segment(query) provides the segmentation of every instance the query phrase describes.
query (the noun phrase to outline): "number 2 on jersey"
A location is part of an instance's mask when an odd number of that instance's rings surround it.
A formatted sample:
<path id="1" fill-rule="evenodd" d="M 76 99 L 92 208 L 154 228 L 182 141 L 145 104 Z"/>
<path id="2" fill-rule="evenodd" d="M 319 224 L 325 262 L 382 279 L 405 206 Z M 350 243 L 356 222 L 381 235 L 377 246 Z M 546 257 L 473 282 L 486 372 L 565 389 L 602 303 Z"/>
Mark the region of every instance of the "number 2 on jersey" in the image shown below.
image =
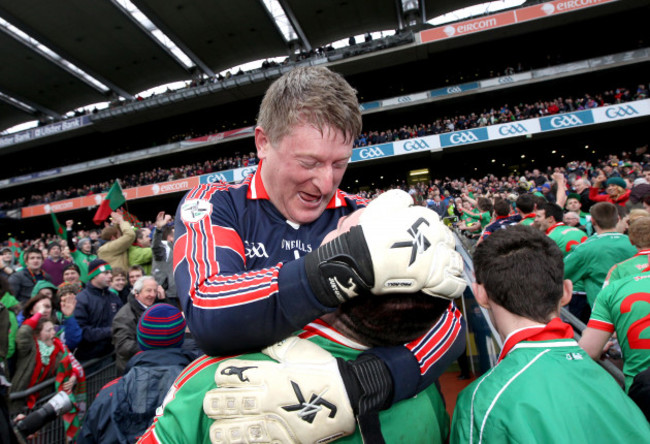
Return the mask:
<path id="1" fill-rule="evenodd" d="M 641 338 L 640 335 L 645 329 L 650 328 L 650 313 L 644 317 L 632 323 L 627 332 L 627 338 L 630 348 L 635 349 L 650 349 L 650 338 Z M 632 305 L 636 302 L 645 302 L 650 304 L 650 293 L 634 293 L 626 297 L 622 302 L 620 308 L 621 313 L 627 313 L 631 311 Z"/>

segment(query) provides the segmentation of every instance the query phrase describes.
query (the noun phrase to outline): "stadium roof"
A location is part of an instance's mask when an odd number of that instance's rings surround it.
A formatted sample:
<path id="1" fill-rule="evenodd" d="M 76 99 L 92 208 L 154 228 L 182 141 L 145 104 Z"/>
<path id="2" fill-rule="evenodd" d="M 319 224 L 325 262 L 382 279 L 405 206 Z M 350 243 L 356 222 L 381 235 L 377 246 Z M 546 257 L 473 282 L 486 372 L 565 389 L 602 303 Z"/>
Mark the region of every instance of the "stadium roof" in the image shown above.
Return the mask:
<path id="1" fill-rule="evenodd" d="M 336 2 L 325 0 L 277 0 L 293 30 L 288 40 L 273 14 L 265 5 L 269 0 L 239 0 L 234 2 L 205 0 L 131 0 L 147 19 L 143 24 L 126 11 L 123 0 L 69 0 L 65 2 L 34 0 L 1 0 L 0 5 L 0 55 L 3 61 L 0 71 L 0 130 L 42 116 L 57 117 L 79 107 L 120 97 L 130 98 L 141 91 L 171 82 L 190 79 L 194 73 L 212 75 L 230 67 L 256 60 L 289 55 L 297 48 L 310 49 L 354 35 L 377 31 L 401 29 L 408 25 L 412 14 L 418 15 L 424 5 L 425 21 L 456 9 L 479 3 L 475 0 L 425 0 L 423 6 L 412 0 L 343 0 Z M 185 60 L 155 35 L 160 31 L 187 56 Z"/>

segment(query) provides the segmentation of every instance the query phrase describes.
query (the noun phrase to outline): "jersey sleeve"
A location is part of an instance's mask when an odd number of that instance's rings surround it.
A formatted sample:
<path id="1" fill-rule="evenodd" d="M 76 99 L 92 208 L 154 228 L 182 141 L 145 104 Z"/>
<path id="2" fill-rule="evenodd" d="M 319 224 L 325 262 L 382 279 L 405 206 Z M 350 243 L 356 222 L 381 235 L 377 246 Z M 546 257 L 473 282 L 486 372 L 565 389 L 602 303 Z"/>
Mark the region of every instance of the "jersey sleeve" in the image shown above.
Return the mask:
<path id="1" fill-rule="evenodd" d="M 209 355 L 218 356 L 249 350 L 257 350 L 283 339 L 313 320 L 332 309 L 324 306 L 318 301 L 309 286 L 303 264 L 299 261 L 292 261 L 284 265 L 280 263 L 261 269 L 247 270 L 244 244 L 241 237 L 240 218 L 235 207 L 232 194 L 225 185 L 202 185 L 190 191 L 179 204 L 176 217 L 174 252 L 174 274 L 178 295 L 190 329 L 202 350 Z M 260 220 L 259 227 L 264 230 L 264 221 Z"/>
<path id="2" fill-rule="evenodd" d="M 443 315 L 425 334 L 413 341 L 400 347 L 376 347 L 366 352 L 378 356 L 388 367 L 392 376 L 394 387 L 393 403 L 409 398 L 420 392 L 434 383 L 459 356 L 464 352 L 466 339 L 465 334 L 465 321 L 460 311 L 452 301 Z"/>
<path id="3" fill-rule="evenodd" d="M 581 249 L 575 248 L 572 252 L 567 255 L 564 260 L 564 278 L 571 280 L 574 284 L 582 279 L 586 268 L 583 263 L 582 257 L 583 256 L 579 253 Z"/>

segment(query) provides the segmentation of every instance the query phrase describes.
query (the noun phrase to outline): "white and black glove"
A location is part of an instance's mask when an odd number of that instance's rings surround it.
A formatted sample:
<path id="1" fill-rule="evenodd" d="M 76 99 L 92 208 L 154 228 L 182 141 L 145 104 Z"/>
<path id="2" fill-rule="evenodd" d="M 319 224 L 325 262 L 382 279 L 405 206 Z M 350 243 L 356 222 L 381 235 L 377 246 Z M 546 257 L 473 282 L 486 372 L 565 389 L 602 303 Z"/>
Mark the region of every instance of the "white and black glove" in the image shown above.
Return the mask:
<path id="1" fill-rule="evenodd" d="M 220 364 L 214 374 L 218 388 L 208 391 L 204 398 L 203 408 L 206 415 L 215 420 L 210 429 L 210 439 L 213 444 L 238 443 L 325 443 L 354 433 L 356 429 L 355 416 L 339 366 L 338 360 L 325 350 L 307 340 L 291 337 L 262 351 L 278 362 L 231 359 Z M 359 388 L 355 387 L 354 393 L 359 394 Z"/>
<path id="2" fill-rule="evenodd" d="M 319 300 L 325 305 L 333 307 L 367 291 L 377 294 L 402 292 L 411 293 L 421 290 L 430 295 L 445 298 L 456 298 L 462 293 L 467 283 L 460 278 L 463 268 L 462 258 L 454 250 L 455 244 L 452 233 L 440 220 L 436 213 L 424 207 L 414 206 L 411 196 L 401 190 L 390 190 L 372 201 L 361 215 L 359 224 L 305 257 L 305 266 L 310 285 Z"/>

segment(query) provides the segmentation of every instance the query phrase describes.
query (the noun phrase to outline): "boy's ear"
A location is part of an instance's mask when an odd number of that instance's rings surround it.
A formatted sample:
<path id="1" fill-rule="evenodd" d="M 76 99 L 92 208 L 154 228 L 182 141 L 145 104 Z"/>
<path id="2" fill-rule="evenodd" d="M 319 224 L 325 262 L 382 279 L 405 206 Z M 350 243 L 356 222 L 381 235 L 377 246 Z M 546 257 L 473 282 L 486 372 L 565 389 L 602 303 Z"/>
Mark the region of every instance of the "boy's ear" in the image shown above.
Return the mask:
<path id="1" fill-rule="evenodd" d="M 572 296 L 573 289 L 573 285 L 571 280 L 567 279 L 563 281 L 563 293 L 562 297 L 560 301 L 560 307 L 564 307 L 564 306 L 568 305 L 571 300 Z"/>
<path id="2" fill-rule="evenodd" d="M 476 300 L 478 304 L 482 307 L 487 309 L 489 308 L 488 297 L 485 289 L 483 285 L 475 282 L 472 285 L 472 289 Z"/>

